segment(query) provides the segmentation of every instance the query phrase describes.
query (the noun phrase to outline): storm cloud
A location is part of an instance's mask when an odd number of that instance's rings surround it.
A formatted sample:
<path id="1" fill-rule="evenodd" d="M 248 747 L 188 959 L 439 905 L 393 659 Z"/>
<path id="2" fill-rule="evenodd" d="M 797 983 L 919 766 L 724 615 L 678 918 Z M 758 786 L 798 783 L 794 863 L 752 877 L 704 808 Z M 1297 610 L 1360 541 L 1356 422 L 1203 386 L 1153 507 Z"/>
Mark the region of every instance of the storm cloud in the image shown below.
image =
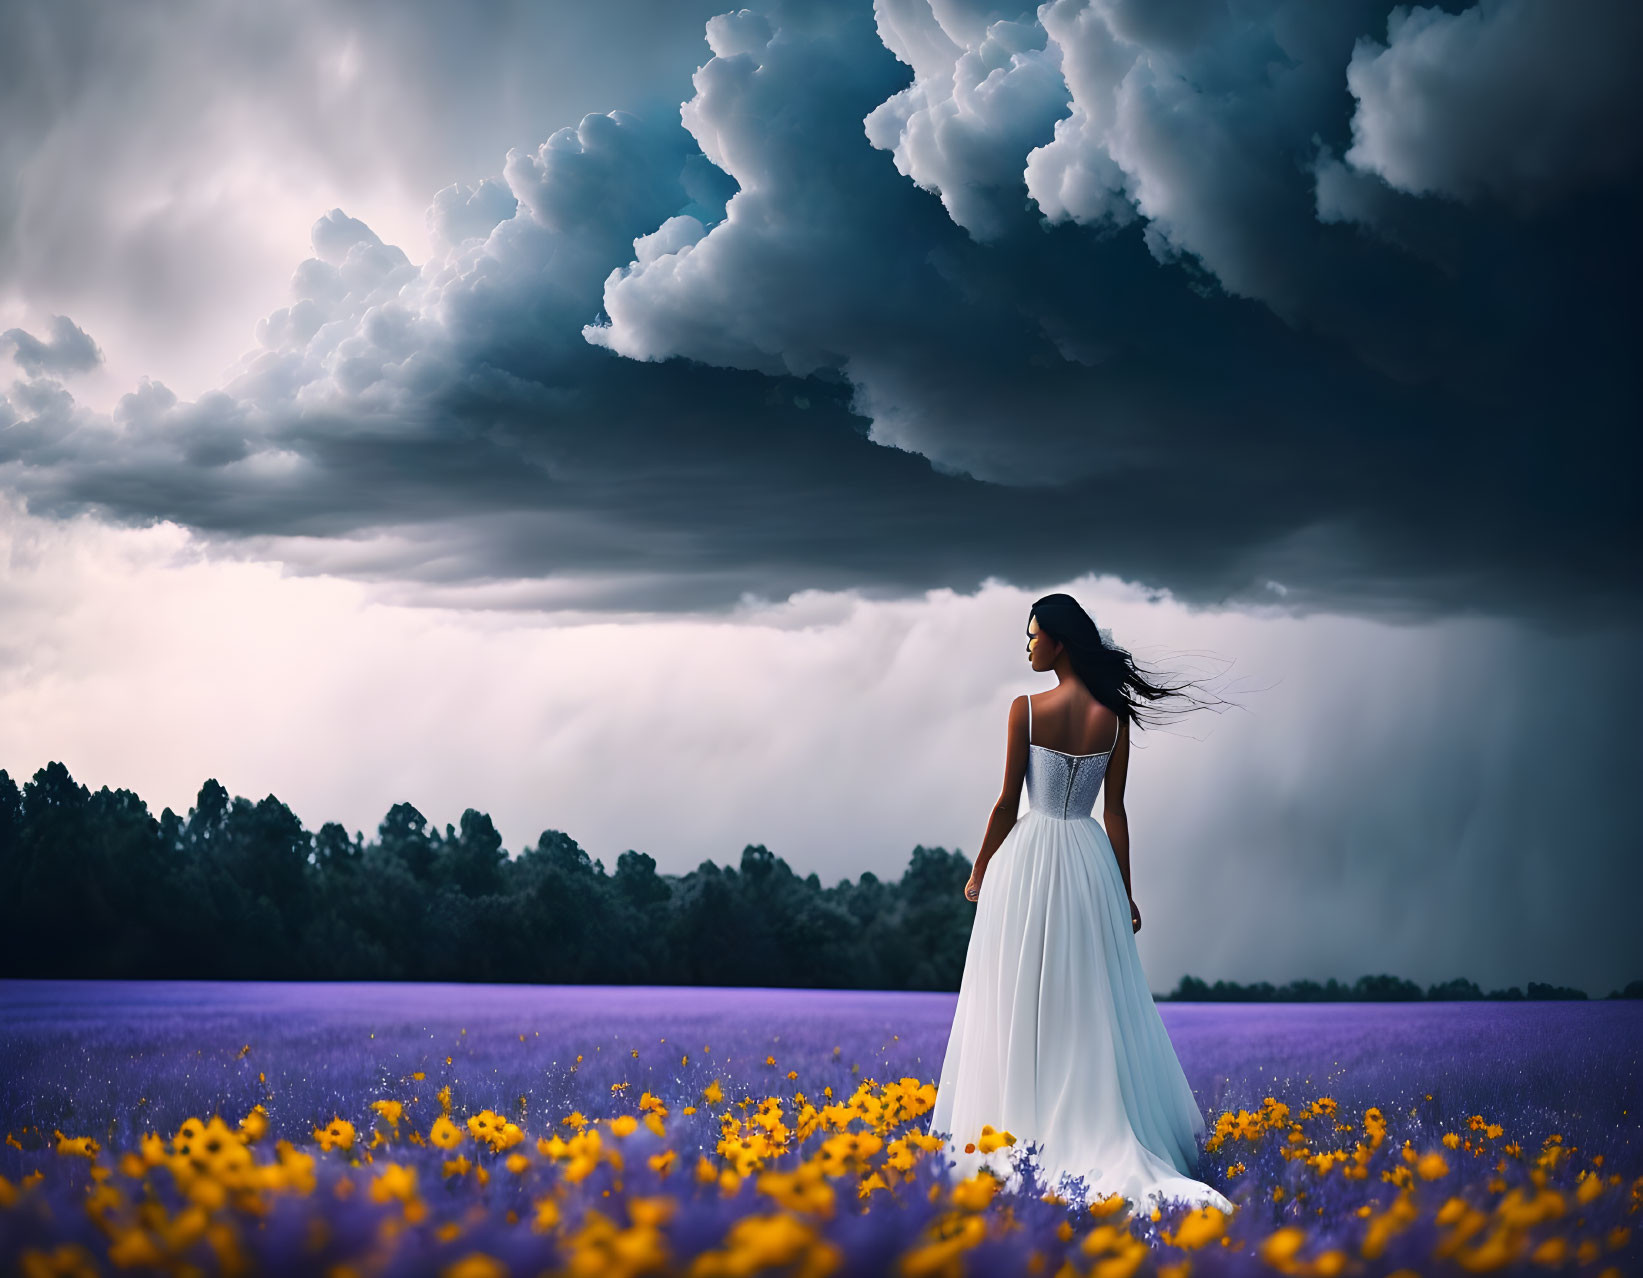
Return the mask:
<path id="1" fill-rule="evenodd" d="M 1264 603 L 1393 617 L 1488 612 L 1552 623 L 1635 616 L 1638 594 L 1637 442 L 1638 119 L 1615 50 L 1637 50 L 1638 25 L 1628 5 L 1580 3 L 1556 24 L 1507 2 L 1452 14 L 1375 5 L 1052 3 L 1031 10 L 887 0 L 876 7 L 774 5 L 714 17 L 683 108 L 598 111 L 502 157 L 499 172 L 442 184 L 427 207 L 430 254 L 420 263 L 339 207 L 312 223 L 311 252 L 222 385 L 189 401 L 145 378 L 104 415 L 78 404 L 47 358 L 60 339 L 10 333 L 23 374 L 0 404 L 0 479 L 48 516 L 92 507 L 126 524 L 168 519 L 302 570 L 405 582 L 518 607 L 624 612 L 713 610 L 819 587 L 893 596 L 1000 579 L 1030 586 L 1102 571 L 1200 603 Z M 1543 103 L 1532 131 L 1461 125 L 1529 63 Z"/>

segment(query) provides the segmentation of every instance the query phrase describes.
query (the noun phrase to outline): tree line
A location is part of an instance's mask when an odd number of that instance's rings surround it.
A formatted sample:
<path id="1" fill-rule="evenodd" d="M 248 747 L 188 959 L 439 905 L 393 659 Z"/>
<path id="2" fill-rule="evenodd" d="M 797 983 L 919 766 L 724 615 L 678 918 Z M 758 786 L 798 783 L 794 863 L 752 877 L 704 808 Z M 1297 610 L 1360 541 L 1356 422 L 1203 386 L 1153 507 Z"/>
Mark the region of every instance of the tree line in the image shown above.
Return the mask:
<path id="1" fill-rule="evenodd" d="M 801 877 L 763 845 L 746 846 L 736 867 L 705 861 L 685 875 L 659 874 L 650 855 L 625 850 L 611 873 L 564 832 L 546 829 L 533 847 L 510 857 L 489 816 L 470 808 L 441 831 L 408 802 L 391 806 L 371 842 L 331 821 L 313 833 L 273 794 L 255 803 L 207 779 L 185 818 L 167 807 L 157 819 L 129 789 L 89 791 L 53 761 L 21 787 L 0 769 L 0 972 L 11 977 L 445 981 L 746 986 L 953 991 L 958 988 L 975 908 L 961 896 L 972 865 L 961 852 L 917 846 L 899 880 L 884 880 L 870 872 L 826 888 L 815 873 Z M 1388 977 L 1363 977 L 1356 985 L 1210 986 L 1189 975 L 1170 998 L 1273 1001 L 1295 997 L 1350 999 L 1424 997 L 1417 986 Z M 1532 982 L 1529 997 L 1585 997 L 1579 990 L 1544 996 Z"/>
<path id="2" fill-rule="evenodd" d="M 254 803 L 207 779 L 186 818 L 167 808 L 156 819 L 129 789 L 89 791 L 54 761 L 21 787 L 0 769 L 0 974 L 16 977 L 74 977 L 451 981 L 812 987 L 956 990 L 974 909 L 961 895 L 971 864 L 959 853 L 918 846 L 898 881 L 885 881 L 871 873 L 824 888 L 816 874 L 801 878 L 762 844 L 744 848 L 737 868 L 706 861 L 686 875 L 661 875 L 649 854 L 625 850 L 610 873 L 567 834 L 550 829 L 518 856 L 509 856 L 489 816 L 470 808 L 442 832 L 407 802 L 393 805 L 370 842 L 331 821 L 313 833 L 273 794 Z"/>
<path id="3" fill-rule="evenodd" d="M 1430 985 L 1424 990 L 1415 982 L 1385 974 L 1363 976 L 1349 986 L 1332 978 L 1323 983 L 1305 978 L 1276 987 L 1265 981 L 1247 984 L 1218 980 L 1212 985 L 1193 975 L 1184 975 L 1174 991 L 1159 1000 L 1206 1002 L 1352 1002 L 1518 1000 L 1584 1000 L 1590 996 L 1579 988 L 1529 981 L 1526 990 L 1513 986 L 1484 992 L 1476 983 L 1463 977 Z M 1607 998 L 1643 998 L 1643 980 L 1633 980 L 1620 990 L 1611 991 Z"/>

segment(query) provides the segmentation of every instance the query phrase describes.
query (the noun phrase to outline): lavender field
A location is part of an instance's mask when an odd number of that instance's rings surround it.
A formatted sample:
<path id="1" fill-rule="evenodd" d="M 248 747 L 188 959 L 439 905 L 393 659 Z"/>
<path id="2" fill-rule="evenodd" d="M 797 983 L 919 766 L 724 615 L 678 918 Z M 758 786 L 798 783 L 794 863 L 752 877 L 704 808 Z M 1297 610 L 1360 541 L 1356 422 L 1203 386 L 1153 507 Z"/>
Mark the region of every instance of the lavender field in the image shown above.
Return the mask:
<path id="1" fill-rule="evenodd" d="M 1129 1274 L 1576 1272 L 1618 1276 L 1643 1270 L 1631 1230 L 1643 1199 L 1643 1006 L 1634 1002 L 1215 1005 L 1159 1005 L 1210 1128 L 1198 1174 L 1239 1204 L 1233 1214 L 1178 1208 L 1142 1217 L 1120 1199 L 1071 1204 L 1033 1183 L 1011 1196 L 987 1176 L 952 1182 L 926 1129 L 955 995 L 754 989 L 175 982 L 0 982 L 0 1264 L 29 1274 L 110 1272 L 521 1275 L 548 1273 Z"/>

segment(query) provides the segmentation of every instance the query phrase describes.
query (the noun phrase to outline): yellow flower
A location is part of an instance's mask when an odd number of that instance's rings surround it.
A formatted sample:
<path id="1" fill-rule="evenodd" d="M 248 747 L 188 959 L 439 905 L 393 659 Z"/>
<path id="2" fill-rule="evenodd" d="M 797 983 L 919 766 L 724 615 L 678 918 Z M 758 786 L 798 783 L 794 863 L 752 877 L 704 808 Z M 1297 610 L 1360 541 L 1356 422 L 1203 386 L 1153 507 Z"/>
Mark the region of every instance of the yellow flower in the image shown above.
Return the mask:
<path id="1" fill-rule="evenodd" d="M 898 1272 L 906 1278 L 923 1278 L 927 1275 L 947 1275 L 962 1272 L 960 1253 L 973 1247 L 985 1238 L 985 1224 L 979 1217 L 967 1217 L 950 1236 L 939 1238 L 903 1254 Z"/>
<path id="2" fill-rule="evenodd" d="M 983 1125 L 978 1146 L 982 1154 L 991 1153 L 1002 1147 L 1013 1146 L 1016 1142 L 1016 1138 L 1007 1131 L 997 1131 L 990 1125 Z"/>
<path id="3" fill-rule="evenodd" d="M 981 1211 L 988 1205 L 998 1190 L 1000 1183 L 989 1171 L 981 1170 L 973 1176 L 954 1185 L 951 1194 L 951 1200 L 956 1208 L 969 1211 Z"/>
<path id="4" fill-rule="evenodd" d="M 433 1124 L 428 1134 L 428 1139 L 436 1146 L 443 1149 L 454 1149 L 464 1140 L 462 1131 L 443 1113 Z"/>
<path id="5" fill-rule="evenodd" d="M 1268 1266 L 1282 1271 L 1286 1270 L 1307 1238 L 1304 1230 L 1293 1226 L 1285 1226 L 1267 1236 L 1259 1246 L 1259 1255 Z"/>
<path id="6" fill-rule="evenodd" d="M 315 1128 L 314 1135 L 321 1148 L 328 1151 L 334 1148 L 345 1150 L 352 1149 L 355 1139 L 355 1129 L 351 1123 L 338 1117 L 334 1117 L 330 1124 L 325 1129 Z"/>
<path id="7" fill-rule="evenodd" d="M 248 1143 L 257 1141 L 265 1135 L 268 1127 L 268 1110 L 260 1103 L 252 1108 L 240 1122 L 239 1129 L 242 1138 Z"/>
<path id="8" fill-rule="evenodd" d="M 711 1105 L 718 1105 L 723 1100 L 723 1092 L 719 1080 L 715 1078 L 702 1093 L 704 1101 Z"/>
<path id="9" fill-rule="evenodd" d="M 1434 1150 L 1428 1152 L 1420 1157 L 1415 1164 L 1415 1172 L 1424 1179 L 1430 1180 L 1439 1178 L 1447 1174 L 1449 1167 L 1447 1162 L 1441 1154 Z"/>
<path id="10" fill-rule="evenodd" d="M 656 1228 L 670 1220 L 677 1210 L 677 1201 L 668 1195 L 648 1196 L 636 1196 L 629 1198 L 626 1204 L 630 1220 L 634 1226 Z"/>
<path id="11" fill-rule="evenodd" d="M 710 1274 L 724 1273 L 749 1274 L 771 1267 L 789 1265 L 805 1254 L 815 1240 L 814 1230 L 798 1218 L 787 1214 L 742 1217 L 733 1224 L 726 1235 L 723 1248 L 717 1251 L 704 1253 L 693 1267 L 700 1272 Z"/>
<path id="12" fill-rule="evenodd" d="M 483 1252 L 471 1252 L 441 1270 L 441 1278 L 508 1278 L 509 1270 L 505 1264 Z"/>
<path id="13" fill-rule="evenodd" d="M 618 1137 L 625 1137 L 632 1134 L 638 1128 L 638 1121 L 633 1115 L 621 1115 L 611 1120 L 609 1126 L 611 1133 Z"/>
<path id="14" fill-rule="evenodd" d="M 1196 1209 L 1183 1218 L 1173 1237 L 1166 1236 L 1165 1240 L 1185 1249 L 1194 1249 L 1225 1236 L 1227 1215 L 1217 1208 L 1206 1205 Z"/>
<path id="15" fill-rule="evenodd" d="M 402 1102 L 385 1098 L 371 1102 L 370 1107 L 385 1119 L 397 1130 L 403 1110 Z"/>
<path id="16" fill-rule="evenodd" d="M 1093 1217 L 1101 1218 L 1123 1212 L 1128 1208 L 1128 1202 L 1123 1195 L 1115 1193 L 1090 1202 L 1089 1210 Z"/>
<path id="17" fill-rule="evenodd" d="M 68 1138 L 60 1130 L 53 1129 L 58 1141 L 55 1151 L 60 1155 L 70 1155 L 84 1157 L 89 1159 L 94 1158 L 100 1147 L 95 1139 L 88 1137 Z"/>
<path id="18" fill-rule="evenodd" d="M 371 1197 L 378 1202 L 386 1202 L 392 1199 L 408 1201 L 416 1195 L 416 1170 L 414 1166 L 387 1163 L 380 1170 L 371 1184 Z"/>

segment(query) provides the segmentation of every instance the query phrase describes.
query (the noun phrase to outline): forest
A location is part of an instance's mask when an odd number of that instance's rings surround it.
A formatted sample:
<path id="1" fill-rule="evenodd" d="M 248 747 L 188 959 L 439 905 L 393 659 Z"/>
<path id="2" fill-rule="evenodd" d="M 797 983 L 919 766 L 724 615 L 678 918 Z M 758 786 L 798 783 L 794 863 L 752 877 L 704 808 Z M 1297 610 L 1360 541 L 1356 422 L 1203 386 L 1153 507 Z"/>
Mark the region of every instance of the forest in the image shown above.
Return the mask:
<path id="1" fill-rule="evenodd" d="M 21 787 L 0 769 L 0 976 L 17 977 L 425 981 L 748 986 L 952 991 L 958 988 L 975 907 L 961 895 L 972 864 L 961 852 L 916 846 L 898 880 L 867 873 L 825 887 L 815 872 L 801 877 L 763 845 L 747 845 L 735 867 L 705 861 L 685 875 L 659 874 L 651 855 L 624 850 L 610 872 L 564 832 L 545 829 L 533 847 L 509 856 L 489 816 L 471 808 L 441 831 L 408 802 L 392 805 L 370 842 L 332 821 L 313 832 L 275 795 L 252 802 L 207 779 L 186 817 L 167 808 L 156 818 L 136 793 L 77 784 L 61 762 L 50 762 Z M 1585 992 L 1546 985 L 1488 993 L 1462 979 L 1427 989 L 1391 976 L 1365 976 L 1352 985 L 1303 981 L 1245 986 L 1187 976 L 1168 998 L 1207 1001 L 1279 1001 L 1510 997 L 1585 998 Z M 1643 994 L 1635 981 L 1621 997 Z"/>

